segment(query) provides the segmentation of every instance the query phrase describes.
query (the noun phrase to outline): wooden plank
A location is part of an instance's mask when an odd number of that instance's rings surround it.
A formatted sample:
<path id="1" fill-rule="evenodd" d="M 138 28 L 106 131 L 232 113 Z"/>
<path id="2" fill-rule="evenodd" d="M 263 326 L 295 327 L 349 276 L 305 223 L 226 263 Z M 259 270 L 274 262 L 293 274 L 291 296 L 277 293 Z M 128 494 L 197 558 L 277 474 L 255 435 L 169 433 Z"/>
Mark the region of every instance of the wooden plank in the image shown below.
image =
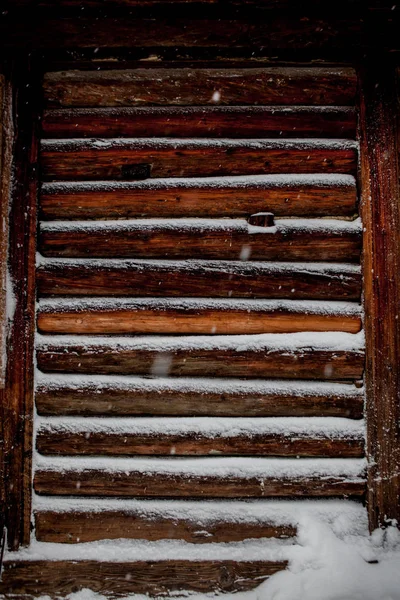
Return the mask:
<path id="1" fill-rule="evenodd" d="M 400 222 L 399 151 L 399 113 L 398 74 L 395 69 L 377 60 L 367 62 L 362 72 L 361 117 L 361 156 L 362 212 L 365 229 L 364 242 L 364 297 L 367 356 L 366 373 L 368 448 L 369 461 L 368 498 L 369 521 L 371 530 L 385 525 L 392 519 L 400 519 L 400 477 L 399 473 L 400 447 L 398 423 L 400 419 L 400 331 L 398 319 L 398 308 L 400 300 L 400 284 L 397 274 L 400 268 L 399 239 Z"/>
<path id="2" fill-rule="evenodd" d="M 118 180 L 175 177 L 242 175 L 302 173 L 355 173 L 357 166 L 357 151 L 353 142 L 341 140 L 263 140 L 205 139 L 187 140 L 168 138 L 153 139 L 129 138 L 130 139 L 94 140 L 42 140 L 40 157 L 43 180 L 81 180 L 114 179 Z M 136 175 L 137 167 L 147 167 L 145 174 Z"/>
<path id="3" fill-rule="evenodd" d="M 296 535 L 296 528 L 292 525 L 280 525 L 263 520 L 238 522 L 229 519 L 229 515 L 222 521 L 203 522 L 197 519 L 165 517 L 152 514 L 148 515 L 112 510 L 89 512 L 76 511 L 72 512 L 61 512 L 38 510 L 35 514 L 35 533 L 37 541 L 55 543 L 80 543 L 110 539 L 135 539 L 152 541 L 169 539 L 180 540 L 195 544 L 236 542 L 248 539 L 273 538 L 288 538 Z"/>
<path id="4" fill-rule="evenodd" d="M 351 107 L 255 106 L 229 106 L 171 107 L 142 107 L 51 109 L 44 112 L 42 123 L 42 130 L 44 138 L 76 138 L 95 137 L 100 138 L 135 137 L 226 137 L 230 138 L 309 137 L 354 138 L 356 134 L 356 111 Z"/>
<path id="5" fill-rule="evenodd" d="M 364 440 L 358 435 L 353 437 L 347 432 L 341 437 L 330 432 L 326 435 L 305 432 L 285 434 L 265 431 L 261 433 L 257 431 L 220 436 L 198 431 L 173 433 L 164 433 L 160 432 L 146 433 L 124 431 L 117 433 L 105 428 L 105 431 L 68 431 L 62 427 L 44 425 L 39 429 L 36 439 L 36 450 L 44 455 L 95 456 L 186 456 L 251 456 L 357 458 L 364 457 Z"/>
<path id="6" fill-rule="evenodd" d="M 218 476 L 192 474 L 188 477 L 165 473 L 145 473 L 138 471 L 112 473 L 101 470 L 60 471 L 39 469 L 34 476 L 34 490 L 39 494 L 69 496 L 142 497 L 177 497 L 209 498 L 272 497 L 331 497 L 352 496 L 359 497 L 365 495 L 366 483 L 360 479 L 352 481 L 348 476 L 301 477 L 293 478 Z"/>
<path id="7" fill-rule="evenodd" d="M 277 217 L 284 216 L 314 217 L 323 216 L 350 216 L 355 214 L 357 197 L 354 177 L 347 176 L 329 175 L 318 176 L 293 176 L 235 177 L 220 179 L 207 178 L 194 180 L 184 179 L 149 180 L 144 182 L 97 183 L 44 183 L 41 190 L 40 201 L 41 218 L 48 219 L 156 217 L 247 217 L 251 214 L 263 211 L 273 212 Z"/>
<path id="8" fill-rule="evenodd" d="M 191 376 L 284 378 L 342 380 L 359 380 L 363 373 L 364 355 L 362 350 L 354 348 L 344 349 L 340 347 L 330 349 L 328 340 L 326 344 L 311 343 L 311 338 L 303 339 L 290 345 L 279 346 L 279 340 L 274 341 L 272 333 L 268 340 L 254 336 L 230 338 L 227 343 L 225 338 L 196 337 L 170 338 L 132 338 L 108 343 L 106 337 L 99 341 L 85 340 L 84 344 L 78 338 L 62 343 L 63 338 L 54 339 L 50 337 L 37 346 L 37 366 L 44 372 L 83 373 L 102 374 L 126 374 L 163 376 Z"/>
<path id="9" fill-rule="evenodd" d="M 275 227 L 262 228 L 249 225 L 245 220 L 206 220 L 202 221 L 184 220 L 178 221 L 159 221 L 154 223 L 144 220 L 107 223 L 62 223 L 42 224 L 39 235 L 39 249 L 43 256 L 73 258 L 141 258 L 237 260 L 245 256 L 246 260 L 308 261 L 313 260 L 340 262 L 359 262 L 362 242 L 362 228 L 346 222 L 330 220 L 315 223 L 311 221 L 277 221 Z"/>
<path id="10" fill-rule="evenodd" d="M 63 106 L 71 107 L 165 105 L 196 106 L 221 104 L 226 105 L 252 105 L 256 104 L 299 105 L 313 104 L 320 105 L 354 105 L 356 88 L 356 72 L 349 68 L 298 68 L 266 67 L 247 69 L 149 69 L 93 71 L 69 71 L 45 73 L 43 85 L 45 100 L 48 106 Z M 143 20 L 144 27 L 147 20 Z"/>
<path id="11" fill-rule="evenodd" d="M 77 385 L 74 381 L 56 382 L 52 375 L 51 383 L 38 383 L 35 398 L 37 411 L 40 415 L 57 416 L 63 415 L 106 416 L 246 416 L 272 417 L 287 416 L 333 416 L 360 419 L 363 413 L 363 390 L 351 385 L 330 384 L 328 388 L 323 384 L 295 382 L 289 385 L 276 384 L 272 387 L 270 382 L 257 383 L 252 387 L 251 382 L 232 380 L 230 384 L 209 382 L 199 388 L 184 380 L 163 382 L 148 380 L 125 381 L 119 377 L 117 381 L 100 381 L 95 378 L 89 378 Z"/>
<path id="12" fill-rule="evenodd" d="M 241 562 L 230 560 L 207 561 L 171 560 L 126 562 L 110 562 L 94 560 L 76 560 L 55 561 L 51 560 L 21 561 L 9 560 L 4 563 L 4 568 L 0 591 L 3 594 L 19 595 L 27 597 L 36 597 L 44 595 L 64 596 L 85 589 L 90 589 L 102 595 L 114 597 L 135 594 L 148 594 L 152 596 L 164 596 L 171 592 L 186 591 L 203 593 L 210 592 L 235 592 L 251 590 L 277 572 L 286 568 L 287 562 L 259 561 L 247 561 Z"/>
<path id="13" fill-rule="evenodd" d="M 35 307 L 36 206 L 37 202 L 37 173 L 38 75 L 33 60 L 22 58 L 12 62 L 10 77 L 12 89 L 12 115 L 15 126 L 13 142 L 13 182 L 9 218 L 11 223 L 9 243 L 9 273 L 14 299 L 13 313 L 9 331 L 6 382 L 2 404 L 4 409 L 4 440 L 6 496 L 5 508 L 8 544 L 10 549 L 15 550 L 22 544 L 28 544 L 30 537 L 32 429 L 33 403 L 33 359 Z"/>
<path id="14" fill-rule="evenodd" d="M 96 261 L 52 259 L 37 268 L 37 287 L 40 295 L 82 296 L 98 296 L 163 297 L 167 296 L 188 297 L 208 297 L 277 298 L 343 300 L 360 300 L 361 280 L 360 273 L 355 265 L 320 265 L 311 263 L 306 265 L 262 263 L 210 262 L 206 261 L 158 262 L 113 261 L 112 265 L 100 260 Z"/>
<path id="15" fill-rule="evenodd" d="M 361 315 L 357 305 L 347 304 L 330 306 L 328 302 L 322 307 L 316 303 L 306 303 L 286 301 L 184 300 L 125 300 L 110 299 L 99 301 L 43 301 L 39 304 L 37 316 L 37 327 L 40 332 L 54 334 L 134 334 L 138 333 L 167 334 L 234 334 L 285 333 L 305 331 L 345 331 L 356 334 L 361 328 Z"/>

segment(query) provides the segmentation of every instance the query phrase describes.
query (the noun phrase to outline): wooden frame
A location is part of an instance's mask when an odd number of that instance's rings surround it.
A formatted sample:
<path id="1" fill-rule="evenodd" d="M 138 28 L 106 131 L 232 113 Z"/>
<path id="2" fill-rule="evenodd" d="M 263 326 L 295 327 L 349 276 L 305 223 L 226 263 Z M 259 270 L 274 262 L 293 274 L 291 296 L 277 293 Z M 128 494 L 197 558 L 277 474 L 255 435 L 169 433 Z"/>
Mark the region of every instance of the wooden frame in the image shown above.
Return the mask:
<path id="1" fill-rule="evenodd" d="M 366 366 L 365 371 L 366 393 L 367 447 L 369 462 L 368 489 L 368 505 L 370 529 L 385 525 L 393 519 L 400 520 L 400 441 L 399 430 L 400 408 L 400 326 L 399 315 L 400 293 L 400 238 L 399 136 L 400 106 L 398 96 L 398 75 L 396 69 L 386 55 L 365 64 L 361 70 L 360 121 L 362 208 L 361 213 L 364 225 L 364 297 L 366 344 Z"/>

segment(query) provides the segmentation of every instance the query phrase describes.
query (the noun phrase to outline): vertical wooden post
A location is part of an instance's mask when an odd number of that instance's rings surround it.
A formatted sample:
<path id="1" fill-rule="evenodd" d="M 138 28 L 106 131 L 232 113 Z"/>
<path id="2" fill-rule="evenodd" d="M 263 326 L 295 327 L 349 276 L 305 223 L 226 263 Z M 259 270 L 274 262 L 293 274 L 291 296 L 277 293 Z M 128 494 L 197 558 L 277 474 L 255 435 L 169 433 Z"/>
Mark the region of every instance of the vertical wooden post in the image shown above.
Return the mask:
<path id="1" fill-rule="evenodd" d="M 385 525 L 392 519 L 400 520 L 400 314 L 400 204 L 398 140 L 400 115 L 399 110 L 396 69 L 390 65 L 389 57 L 381 57 L 364 65 L 360 73 L 360 160 L 362 194 L 361 211 L 364 227 L 363 267 L 366 346 L 366 392 L 367 450 L 369 463 L 368 486 L 368 504 L 370 529 Z"/>
<path id="2" fill-rule="evenodd" d="M 3 394 L 4 443 L 5 511 L 9 548 L 14 549 L 29 542 L 30 534 L 33 395 L 33 369 L 35 298 L 35 276 L 37 177 L 37 89 L 41 82 L 26 58 L 13 61 L 9 75 L 12 87 L 13 151 L 13 175 L 11 189 L 9 252 L 9 272 L 13 295 L 13 311 L 7 338 L 8 353 L 5 388 Z"/>

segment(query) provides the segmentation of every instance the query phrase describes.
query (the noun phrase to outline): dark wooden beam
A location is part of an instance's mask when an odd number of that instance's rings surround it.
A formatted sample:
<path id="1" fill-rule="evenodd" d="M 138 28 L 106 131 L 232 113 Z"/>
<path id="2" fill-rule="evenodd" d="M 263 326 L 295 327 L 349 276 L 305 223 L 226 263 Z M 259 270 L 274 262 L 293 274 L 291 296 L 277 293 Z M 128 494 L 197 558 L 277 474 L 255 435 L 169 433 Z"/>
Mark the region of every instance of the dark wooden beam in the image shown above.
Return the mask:
<path id="1" fill-rule="evenodd" d="M 378 60 L 367 62 L 361 72 L 361 96 L 360 100 L 361 124 L 361 173 L 362 197 L 361 212 L 365 228 L 364 239 L 364 293 L 366 348 L 367 438 L 367 449 L 369 460 L 368 493 L 368 509 L 371 530 L 387 523 L 392 519 L 400 520 L 400 436 L 399 432 L 400 410 L 400 322 L 398 318 L 400 301 L 400 246 L 399 129 L 400 109 L 398 91 L 398 75 L 388 62 L 384 55 Z"/>
<path id="2" fill-rule="evenodd" d="M 11 191 L 10 228 L 9 252 L 10 258 L 9 267 L 15 301 L 13 317 L 8 340 L 9 349 L 4 398 L 4 434 L 6 497 L 6 514 L 9 547 L 15 550 L 22 543 L 28 543 L 30 534 L 31 470 L 33 393 L 33 354 L 35 311 L 35 275 L 36 219 L 37 157 L 37 91 L 40 81 L 33 61 L 23 57 L 15 60 L 11 69 L 11 80 L 13 88 L 13 119 L 15 132 L 13 154 L 14 183 Z"/>

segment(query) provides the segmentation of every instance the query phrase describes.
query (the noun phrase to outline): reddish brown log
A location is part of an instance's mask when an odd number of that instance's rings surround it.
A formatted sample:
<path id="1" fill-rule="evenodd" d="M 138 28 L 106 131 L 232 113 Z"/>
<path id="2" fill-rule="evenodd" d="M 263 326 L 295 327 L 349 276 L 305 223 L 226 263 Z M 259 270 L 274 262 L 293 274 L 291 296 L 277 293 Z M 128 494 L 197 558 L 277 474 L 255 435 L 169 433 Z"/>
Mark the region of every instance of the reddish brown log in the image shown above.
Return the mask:
<path id="1" fill-rule="evenodd" d="M 129 562 L 108 562 L 95 560 L 45 561 L 20 561 L 8 560 L 4 565 L 3 577 L 0 586 L 0 594 L 25 597 L 37 597 L 45 595 L 65 596 L 87 588 L 106 596 L 128 596 L 132 594 L 148 594 L 152 596 L 164 596 L 182 590 L 202 593 L 211 592 L 234 592 L 251 590 L 275 573 L 286 568 L 286 562 L 253 561 L 239 562 L 226 560 L 220 561 L 204 561 L 172 560 Z"/>
<path id="2" fill-rule="evenodd" d="M 97 185 L 92 189 L 86 185 L 52 186 L 44 184 L 41 191 L 40 204 L 41 216 L 46 219 L 158 217 L 247 217 L 254 212 L 271 211 L 276 217 L 283 216 L 317 217 L 322 216 L 349 216 L 356 214 L 356 185 L 343 185 L 327 180 L 324 185 L 287 183 L 279 186 L 271 184 L 255 185 L 249 181 L 246 187 L 233 186 L 227 187 L 222 180 L 219 186 L 207 184 L 207 179 L 203 181 L 201 187 L 188 180 L 186 184 L 176 185 L 172 179 L 149 184 L 145 182 L 132 182 L 120 187 L 110 184 L 103 186 Z"/>
<path id="3" fill-rule="evenodd" d="M 126 389 L 122 385 L 118 388 L 100 384 L 78 388 L 61 384 L 57 387 L 41 385 L 37 388 L 35 400 L 38 413 L 42 415 L 71 415 L 144 416 L 148 415 L 169 416 L 290 416 L 333 416 L 360 419 L 363 413 L 363 396 L 354 386 L 349 386 L 349 392 L 342 395 L 333 388 L 331 392 L 304 391 L 270 392 L 263 390 L 251 392 L 226 390 L 221 392 L 162 389 L 157 394 L 154 390 Z"/>
<path id="4" fill-rule="evenodd" d="M 300 309 L 288 310 L 279 307 L 275 310 L 238 309 L 232 300 L 232 308 L 218 309 L 206 309 L 185 307 L 169 308 L 146 308 L 141 306 L 122 308 L 115 307 L 108 309 L 101 308 L 77 309 L 63 307 L 59 310 L 46 309 L 38 314 L 37 321 L 38 330 L 43 333 L 58 334 L 134 334 L 138 333 L 163 334 L 245 334 L 268 333 L 285 333 L 307 331 L 344 331 L 356 334 L 361 328 L 361 316 L 356 314 L 342 315 L 328 314 L 319 314 L 318 311 L 306 313 Z"/>
<path id="5" fill-rule="evenodd" d="M 212 455 L 237 456 L 324 457 L 358 458 L 364 456 L 364 440 L 357 437 L 351 438 L 309 435 L 297 433 L 292 437 L 274 433 L 255 434 L 250 436 L 240 434 L 230 437 L 212 437 L 199 433 L 167 434 L 154 433 L 154 434 L 98 432 L 68 432 L 49 427 L 39 431 L 36 440 L 36 449 L 44 455 L 113 456 L 135 456 L 139 455 L 150 456 L 156 455 L 165 456 L 204 456 Z"/>
<path id="6" fill-rule="evenodd" d="M 93 226 L 77 230 L 66 224 L 63 229 L 42 227 L 39 238 L 39 247 L 42 254 L 49 257 L 82 258 L 146 258 L 239 260 L 245 251 L 246 260 L 263 261 L 273 260 L 280 261 L 302 261 L 359 262 L 362 242 L 361 231 L 323 228 L 312 230 L 277 225 L 277 229 L 263 232 L 255 232 L 244 223 L 240 229 L 224 224 L 216 231 L 211 222 L 208 226 L 196 225 L 172 229 L 167 225 L 160 225 L 149 228 L 144 224 L 142 229 L 133 223 L 131 230 L 118 224 L 112 227 Z"/>
<path id="7" fill-rule="evenodd" d="M 398 71 L 379 60 L 367 62 L 362 73 L 361 116 L 361 153 L 362 215 L 365 228 L 364 243 L 364 296 L 367 360 L 366 364 L 367 420 L 368 455 L 370 460 L 368 484 L 368 505 L 370 530 L 383 526 L 392 519 L 400 520 L 400 476 L 399 471 L 400 455 L 399 423 L 400 419 L 400 330 L 398 317 L 400 298 L 400 281 L 397 275 L 400 267 L 400 248 L 399 123 Z"/>
<path id="8" fill-rule="evenodd" d="M 323 497 L 364 496 L 367 484 L 360 478 L 352 481 L 347 475 L 337 476 L 287 478 L 259 477 L 242 478 L 238 477 L 202 476 L 191 474 L 188 478 L 180 475 L 157 473 L 142 473 L 137 471 L 113 473 L 95 470 L 58 472 L 53 470 L 37 470 L 34 479 L 34 488 L 37 494 L 70 496 L 141 497 L 170 497 L 217 498 L 262 497 Z"/>
<path id="9" fill-rule="evenodd" d="M 266 106 L 230 107 L 210 106 L 188 107 L 130 107 L 93 109 L 87 108 L 48 110 L 44 113 L 42 124 L 44 138 L 127 137 L 223 137 L 232 138 L 309 137 L 354 138 L 356 133 L 356 119 L 355 110 L 349 107 L 270 107 Z"/>
<path id="10" fill-rule="evenodd" d="M 136 539 L 153 541 L 165 539 L 183 540 L 190 543 L 222 543 L 238 541 L 254 538 L 288 538 L 296 535 L 296 528 L 291 525 L 280 525 L 265 521 L 249 522 L 245 521 L 241 522 L 230 521 L 228 514 L 225 521 L 204 522 L 185 518 L 171 518 L 154 515 L 147 516 L 138 513 L 134 514 L 127 512 L 106 510 L 99 512 L 69 512 L 35 511 L 35 534 L 38 541 L 54 543 L 80 543 L 110 539 Z"/>
<path id="11" fill-rule="evenodd" d="M 148 350 L 145 343 L 142 348 L 95 345 L 70 345 L 66 346 L 50 342 L 44 346 L 37 346 L 37 367 L 45 372 L 110 374 L 161 375 L 178 376 L 247 377 L 335 380 L 352 380 L 361 379 L 363 372 L 364 356 L 362 351 L 322 350 L 305 346 L 292 351 L 267 346 L 263 346 L 256 350 L 226 349 L 211 348 L 203 349 L 183 346 L 164 350 Z"/>
<path id="12" fill-rule="evenodd" d="M 319 269 L 311 264 L 307 267 L 294 265 L 285 268 L 253 263 L 240 263 L 183 262 L 172 265 L 157 263 L 137 263 L 128 261 L 118 266 L 110 266 L 100 263 L 95 265 L 93 261 L 88 263 L 67 264 L 51 263 L 41 266 L 37 271 L 37 281 L 39 295 L 90 296 L 205 297 L 282 298 L 341 300 L 359 300 L 361 289 L 361 279 L 359 271 L 351 271 L 332 266 Z"/>
<path id="13" fill-rule="evenodd" d="M 236 145 L 234 140 L 224 141 L 204 140 L 204 145 L 200 145 L 200 140 L 193 142 L 188 141 L 178 145 L 178 140 L 168 139 L 161 141 L 133 141 L 120 139 L 105 144 L 82 140 L 83 141 L 66 140 L 61 142 L 50 140 L 43 141 L 41 148 L 41 161 L 42 175 L 45 180 L 124 180 L 150 177 L 154 178 L 177 177 L 302 173 L 355 173 L 357 165 L 357 152 L 350 144 L 338 142 L 336 147 L 332 142 L 315 146 L 309 141 L 304 143 L 276 140 L 242 141 Z M 148 174 L 137 176 L 134 169 L 139 166 L 148 166 Z"/>
<path id="14" fill-rule="evenodd" d="M 221 104 L 225 105 L 282 104 L 352 105 L 355 99 L 356 83 L 356 75 L 354 69 L 342 68 L 297 68 L 266 67 L 247 69 L 151 69 L 91 71 L 70 71 L 47 73 L 44 79 L 44 92 L 46 101 L 49 106 L 129 106 L 152 105 L 194 105 Z M 143 29 L 147 25 L 144 18 Z"/>

